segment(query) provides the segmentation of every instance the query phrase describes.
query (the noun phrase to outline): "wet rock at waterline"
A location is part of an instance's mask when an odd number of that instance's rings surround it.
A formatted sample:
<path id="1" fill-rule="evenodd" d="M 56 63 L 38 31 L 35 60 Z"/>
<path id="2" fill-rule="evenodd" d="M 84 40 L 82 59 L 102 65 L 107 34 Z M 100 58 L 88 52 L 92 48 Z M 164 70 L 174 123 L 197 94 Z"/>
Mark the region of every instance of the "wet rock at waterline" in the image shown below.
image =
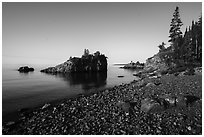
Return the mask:
<path id="1" fill-rule="evenodd" d="M 140 71 L 138 72 L 132 75 L 134 76 L 141 77 L 142 75 L 142 71 Z"/>
<path id="2" fill-rule="evenodd" d="M 46 104 L 41 108 L 42 110 L 48 108 L 50 105 L 51 104 Z"/>

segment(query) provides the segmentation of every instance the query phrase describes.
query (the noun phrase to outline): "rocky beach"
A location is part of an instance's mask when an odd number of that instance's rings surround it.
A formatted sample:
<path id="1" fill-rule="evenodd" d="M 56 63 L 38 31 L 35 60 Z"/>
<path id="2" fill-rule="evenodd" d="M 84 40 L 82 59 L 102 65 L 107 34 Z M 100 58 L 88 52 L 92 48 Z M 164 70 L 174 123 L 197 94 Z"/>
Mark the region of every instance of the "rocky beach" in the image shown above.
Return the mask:
<path id="1" fill-rule="evenodd" d="M 2 51 L 2 135 L 9 135 L 202 135 L 202 2 L 96 2 L 91 2 L 2 2 L 2 32 L 3 36 Z"/>
<path id="2" fill-rule="evenodd" d="M 75 98 L 66 99 L 53 104 L 48 102 L 42 106 L 30 110 L 26 110 L 19 112 L 19 119 L 16 121 L 11 121 L 3 124 L 2 130 L 2 134 L 7 135 L 18 135 L 22 134 L 33 135 L 63 135 L 67 134 L 74 135 L 147 135 L 156 135 L 202 135 L 202 72 L 195 69 L 195 75 L 184 75 L 184 73 L 170 74 L 154 76 L 151 76 L 147 73 L 141 78 L 130 83 L 117 86 L 102 91 L 98 91 L 89 95 L 81 95 Z M 176 97 L 173 101 L 173 105 L 171 105 L 171 97 Z M 163 101 L 157 101 L 156 98 L 163 98 Z M 148 98 L 149 99 L 154 101 L 147 102 Z M 169 104 L 164 107 L 165 103 Z"/>

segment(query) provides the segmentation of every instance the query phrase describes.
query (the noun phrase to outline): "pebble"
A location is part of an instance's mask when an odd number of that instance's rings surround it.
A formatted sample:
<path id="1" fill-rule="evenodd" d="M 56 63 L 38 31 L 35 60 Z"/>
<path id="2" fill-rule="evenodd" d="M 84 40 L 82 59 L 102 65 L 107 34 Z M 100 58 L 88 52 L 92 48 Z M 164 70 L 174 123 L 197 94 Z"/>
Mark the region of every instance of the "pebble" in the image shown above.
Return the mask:
<path id="1" fill-rule="evenodd" d="M 42 110 L 45 109 L 51 105 L 49 104 L 46 104 L 41 108 Z"/>
<path id="2" fill-rule="evenodd" d="M 150 82 L 151 83 L 149 83 L 145 86 L 147 87 L 155 86 L 155 84 Z"/>
<path id="3" fill-rule="evenodd" d="M 191 126 L 188 126 L 187 128 L 188 130 L 192 130 Z"/>
<path id="4" fill-rule="evenodd" d="M 8 123 L 5 125 L 10 126 L 16 123 L 13 121 L 8 121 L 10 122 L 6 122 Z"/>
<path id="5" fill-rule="evenodd" d="M 163 83 L 159 80 L 157 80 L 153 83 L 158 86 L 159 85 Z"/>
<path id="6" fill-rule="evenodd" d="M 153 76 L 149 77 L 149 79 L 156 79 L 160 77 L 157 76 Z"/>

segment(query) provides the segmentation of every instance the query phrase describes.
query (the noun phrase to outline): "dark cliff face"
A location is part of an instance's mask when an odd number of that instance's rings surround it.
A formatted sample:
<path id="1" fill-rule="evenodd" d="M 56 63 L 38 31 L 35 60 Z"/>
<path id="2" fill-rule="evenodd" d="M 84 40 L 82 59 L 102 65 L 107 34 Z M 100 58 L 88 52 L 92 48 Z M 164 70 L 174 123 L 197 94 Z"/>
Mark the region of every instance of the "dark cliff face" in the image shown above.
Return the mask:
<path id="1" fill-rule="evenodd" d="M 98 55 L 98 54 L 93 55 L 89 54 L 91 55 L 82 56 L 81 58 L 75 58 L 77 57 L 71 58 L 65 62 L 61 64 L 54 67 L 51 67 L 41 70 L 41 72 L 50 73 L 65 73 L 82 72 L 102 72 L 107 71 L 107 60 L 105 56 L 106 55 Z"/>

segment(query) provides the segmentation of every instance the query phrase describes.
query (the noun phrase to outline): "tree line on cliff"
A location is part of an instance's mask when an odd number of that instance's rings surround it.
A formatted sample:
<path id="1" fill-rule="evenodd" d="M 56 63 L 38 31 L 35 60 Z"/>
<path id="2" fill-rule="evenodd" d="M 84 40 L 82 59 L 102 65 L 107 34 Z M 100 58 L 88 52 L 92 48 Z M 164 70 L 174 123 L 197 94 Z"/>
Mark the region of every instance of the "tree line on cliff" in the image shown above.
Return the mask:
<path id="1" fill-rule="evenodd" d="M 183 36 L 183 34 L 180 28 L 183 24 L 180 17 L 179 11 L 179 7 L 176 7 L 175 12 L 174 10 L 172 21 L 171 21 L 169 33 L 170 33 L 169 38 L 170 46 L 166 48 L 164 42 L 162 42 L 162 44 L 158 46 L 159 48 L 159 55 L 168 65 L 172 64 L 172 62 L 178 66 L 201 66 L 202 64 L 202 16 L 199 17 L 198 21 L 192 21 L 192 25 L 187 28 L 185 32 Z"/>

